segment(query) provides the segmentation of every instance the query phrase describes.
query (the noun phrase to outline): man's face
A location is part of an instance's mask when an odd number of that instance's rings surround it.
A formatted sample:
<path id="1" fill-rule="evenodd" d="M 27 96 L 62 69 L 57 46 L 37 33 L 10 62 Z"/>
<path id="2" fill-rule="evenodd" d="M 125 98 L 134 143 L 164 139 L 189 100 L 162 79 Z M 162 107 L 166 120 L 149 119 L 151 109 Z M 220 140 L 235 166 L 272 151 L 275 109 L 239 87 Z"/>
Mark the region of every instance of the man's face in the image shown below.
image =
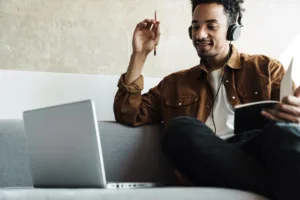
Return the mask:
<path id="1" fill-rule="evenodd" d="M 209 4 L 199 4 L 196 8 L 193 14 L 192 27 L 192 35 L 193 43 L 197 51 L 198 55 L 202 58 L 215 57 L 227 48 L 229 43 L 226 38 L 228 27 L 228 18 L 224 11 L 223 5 L 214 3 Z"/>

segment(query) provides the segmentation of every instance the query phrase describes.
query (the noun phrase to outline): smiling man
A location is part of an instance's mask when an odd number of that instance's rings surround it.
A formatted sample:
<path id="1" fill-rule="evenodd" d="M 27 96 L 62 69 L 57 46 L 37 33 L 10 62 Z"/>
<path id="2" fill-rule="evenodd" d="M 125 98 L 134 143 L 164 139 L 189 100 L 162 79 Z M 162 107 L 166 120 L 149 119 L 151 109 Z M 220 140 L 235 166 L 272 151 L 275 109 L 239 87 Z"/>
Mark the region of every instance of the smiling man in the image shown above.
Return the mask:
<path id="1" fill-rule="evenodd" d="M 239 52 L 230 42 L 238 38 L 241 30 L 242 8 L 243 0 L 192 0 L 192 21 L 189 31 L 189 35 L 201 60 L 200 64 L 192 68 L 171 74 L 166 77 L 154 88 L 142 95 L 143 83 L 142 69 L 148 55 L 159 43 L 160 33 L 160 23 L 153 20 L 147 19 L 137 24 L 133 37 L 133 51 L 127 72 L 122 75 L 118 84 L 119 88 L 115 97 L 114 108 L 115 117 L 118 122 L 136 126 L 148 123 L 164 122 L 166 127 L 164 135 L 163 148 L 175 168 L 183 174 L 197 186 L 207 186 L 233 188 L 250 191 L 279 199 L 300 199 L 300 87 L 294 90 L 296 94 L 282 98 L 280 105 L 273 109 L 263 112 L 262 115 L 273 121 L 261 130 L 254 130 L 237 135 L 234 134 L 234 105 L 265 100 L 280 100 L 280 84 L 285 72 L 280 62 L 264 55 L 251 55 Z"/>

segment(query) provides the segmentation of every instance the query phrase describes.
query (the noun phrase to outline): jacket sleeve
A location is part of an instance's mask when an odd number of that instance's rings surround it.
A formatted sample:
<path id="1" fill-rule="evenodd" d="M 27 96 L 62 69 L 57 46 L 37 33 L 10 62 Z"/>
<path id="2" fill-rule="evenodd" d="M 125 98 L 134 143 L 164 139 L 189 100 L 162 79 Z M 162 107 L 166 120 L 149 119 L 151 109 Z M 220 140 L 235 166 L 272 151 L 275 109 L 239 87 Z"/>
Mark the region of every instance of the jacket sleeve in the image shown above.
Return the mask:
<path id="1" fill-rule="evenodd" d="M 119 80 L 118 85 L 118 89 L 114 101 L 114 113 L 116 121 L 122 123 L 133 126 L 137 126 L 148 123 L 162 122 L 161 106 L 161 102 L 160 89 L 161 83 L 155 87 L 151 89 L 146 93 L 142 95 L 141 93 L 143 89 L 144 85 L 144 80 L 142 74 L 139 78 L 129 85 L 124 84 L 124 78 L 125 74 L 122 74 Z"/>
<path id="2" fill-rule="evenodd" d="M 280 101 L 280 90 L 281 82 L 283 78 L 286 71 L 283 66 L 279 61 L 273 60 L 270 64 L 270 68 L 271 86 L 271 98 L 272 100 L 276 100 Z M 297 90 L 296 89 L 296 85 L 293 81 L 293 91 Z"/>

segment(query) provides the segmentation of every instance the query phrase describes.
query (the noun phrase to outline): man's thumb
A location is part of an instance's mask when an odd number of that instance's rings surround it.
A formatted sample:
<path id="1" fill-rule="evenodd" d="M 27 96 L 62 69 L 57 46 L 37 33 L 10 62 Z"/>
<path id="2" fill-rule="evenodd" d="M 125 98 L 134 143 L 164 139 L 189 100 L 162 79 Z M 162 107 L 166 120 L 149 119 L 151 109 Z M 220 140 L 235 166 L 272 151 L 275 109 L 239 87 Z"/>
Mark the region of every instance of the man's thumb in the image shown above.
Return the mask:
<path id="1" fill-rule="evenodd" d="M 300 86 L 295 90 L 294 94 L 295 95 L 293 96 L 300 97 Z"/>

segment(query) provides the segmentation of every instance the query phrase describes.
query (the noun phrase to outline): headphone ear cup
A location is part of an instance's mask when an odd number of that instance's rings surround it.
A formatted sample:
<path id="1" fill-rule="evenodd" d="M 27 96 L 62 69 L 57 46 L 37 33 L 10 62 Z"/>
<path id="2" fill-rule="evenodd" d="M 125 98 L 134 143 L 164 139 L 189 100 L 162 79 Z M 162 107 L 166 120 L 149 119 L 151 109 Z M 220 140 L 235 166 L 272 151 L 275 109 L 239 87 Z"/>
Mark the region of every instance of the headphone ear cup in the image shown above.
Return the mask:
<path id="1" fill-rule="evenodd" d="M 191 40 L 192 38 L 192 26 L 190 26 L 188 30 L 189 36 Z"/>
<path id="2" fill-rule="evenodd" d="M 240 37 L 241 33 L 241 26 L 236 24 L 233 24 L 229 26 L 227 34 L 227 40 L 231 41 L 235 41 L 236 40 Z"/>

